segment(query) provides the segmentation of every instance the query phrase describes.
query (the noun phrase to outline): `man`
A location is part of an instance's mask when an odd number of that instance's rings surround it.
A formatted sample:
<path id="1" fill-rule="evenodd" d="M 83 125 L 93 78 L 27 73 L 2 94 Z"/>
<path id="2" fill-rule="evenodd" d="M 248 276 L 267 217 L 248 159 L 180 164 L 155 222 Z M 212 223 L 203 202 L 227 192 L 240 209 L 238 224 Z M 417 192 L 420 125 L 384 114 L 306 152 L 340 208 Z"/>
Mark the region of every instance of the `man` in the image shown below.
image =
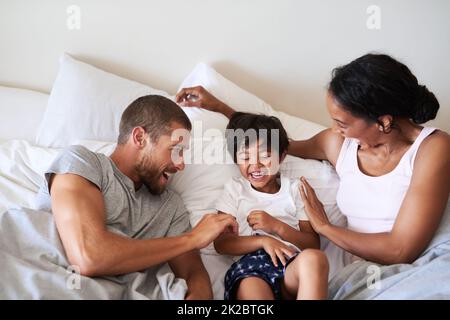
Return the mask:
<path id="1" fill-rule="evenodd" d="M 79 268 L 81 274 L 89 277 L 117 275 L 139 271 L 167 262 L 176 276 L 185 280 L 188 288 L 185 299 L 212 299 L 212 291 L 209 277 L 201 261 L 198 250 L 208 245 L 221 233 L 231 229 L 236 232 L 237 225 L 233 217 L 226 215 L 208 214 L 194 228 L 190 229 L 188 214 L 179 196 L 166 188 L 169 176 L 184 168 L 182 152 L 190 137 L 186 136 L 172 142 L 172 131 L 180 129 L 191 131 L 191 123 L 180 107 L 170 100 L 161 96 L 149 95 L 137 99 L 124 111 L 121 120 L 117 147 L 110 157 L 92 152 L 81 146 L 71 146 L 60 154 L 45 174 L 46 184 L 38 194 L 38 208 L 46 210 L 51 209 L 61 240 L 70 263 Z M 179 161 L 173 162 L 175 153 Z"/>

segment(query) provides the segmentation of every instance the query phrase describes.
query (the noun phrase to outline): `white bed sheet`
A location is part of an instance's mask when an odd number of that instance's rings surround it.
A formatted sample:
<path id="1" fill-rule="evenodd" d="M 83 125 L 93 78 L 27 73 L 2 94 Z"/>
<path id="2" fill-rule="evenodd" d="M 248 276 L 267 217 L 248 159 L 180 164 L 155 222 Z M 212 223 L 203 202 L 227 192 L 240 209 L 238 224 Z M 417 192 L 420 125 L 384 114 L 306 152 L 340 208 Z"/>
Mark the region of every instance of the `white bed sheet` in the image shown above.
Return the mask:
<path id="1" fill-rule="evenodd" d="M 43 180 L 43 173 L 61 150 L 36 146 L 24 140 L 0 141 L 0 212 L 13 208 L 23 207 L 34 208 L 35 196 Z M 327 171 L 327 165 L 316 161 L 296 159 L 289 157 L 282 167 L 283 173 L 292 176 L 299 176 L 304 175 L 310 179 L 312 185 L 319 188 L 319 197 L 326 199 L 334 199 L 336 187 L 332 185 L 324 186 L 323 181 L 327 180 L 336 183 L 337 179 L 320 179 L 320 175 L 336 175 L 330 166 Z M 202 250 L 202 259 L 211 277 L 215 299 L 223 299 L 223 281 L 225 273 L 233 261 L 230 257 L 219 255 L 212 250 Z M 108 155 L 112 152 L 115 145 L 111 143 L 91 141 L 78 141 L 78 144 L 84 145 L 92 151 L 104 153 Z M 340 224 L 345 223 L 336 207 L 335 202 L 323 203 L 333 223 Z M 340 260 L 340 251 L 326 240 L 322 238 L 322 247 L 330 258 Z M 335 271 L 332 266 L 331 275 Z M 185 204 L 189 210 L 190 204 Z"/>

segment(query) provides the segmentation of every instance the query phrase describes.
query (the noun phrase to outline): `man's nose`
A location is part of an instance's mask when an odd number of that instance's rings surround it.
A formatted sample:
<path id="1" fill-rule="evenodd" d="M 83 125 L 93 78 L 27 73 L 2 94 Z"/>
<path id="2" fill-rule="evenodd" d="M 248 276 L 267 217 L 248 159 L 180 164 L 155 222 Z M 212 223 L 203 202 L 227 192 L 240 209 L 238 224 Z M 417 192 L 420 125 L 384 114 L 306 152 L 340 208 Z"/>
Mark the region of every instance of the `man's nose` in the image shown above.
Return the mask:
<path id="1" fill-rule="evenodd" d="M 175 164 L 175 169 L 176 167 L 177 171 L 180 171 L 184 170 L 185 166 L 184 159 L 181 158 L 179 162 Z"/>

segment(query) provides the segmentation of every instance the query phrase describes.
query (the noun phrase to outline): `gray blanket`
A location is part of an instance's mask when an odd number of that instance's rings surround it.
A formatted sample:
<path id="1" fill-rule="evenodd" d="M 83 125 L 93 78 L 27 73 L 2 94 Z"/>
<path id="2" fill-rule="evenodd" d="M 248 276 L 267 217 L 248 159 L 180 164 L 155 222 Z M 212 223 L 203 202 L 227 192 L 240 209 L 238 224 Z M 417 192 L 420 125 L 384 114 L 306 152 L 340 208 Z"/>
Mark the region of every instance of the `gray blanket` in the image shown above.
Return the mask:
<path id="1" fill-rule="evenodd" d="M 333 299 L 450 299 L 450 210 L 449 201 L 439 228 L 430 244 L 421 256 L 411 264 L 399 264 L 384 266 L 367 261 L 354 263 L 347 266 L 334 276 L 330 282 L 329 297 Z"/>
<path id="2" fill-rule="evenodd" d="M 20 210 L 10 210 L 0 214 L 0 299 L 183 299 L 187 288 L 184 280 L 176 279 L 166 263 L 143 271 L 115 277 L 88 278 L 72 273 L 50 212 L 25 209 Z M 449 205 L 446 210 L 439 229 L 425 252 L 412 264 L 402 264 L 383 266 L 368 262 L 358 262 L 347 266 L 335 275 L 330 281 L 330 298 L 335 299 L 450 299 L 450 222 Z M 379 282 L 375 280 L 379 271 Z"/>
<path id="3" fill-rule="evenodd" d="M 70 268 L 51 213 L 22 208 L 21 210 L 15 209 L 0 213 L 0 300 L 5 299 L 183 299 L 187 289 L 186 282 L 181 279 L 175 278 L 168 265 L 164 264 L 142 271 L 114 277 L 90 278 L 78 275 L 75 268 Z"/>

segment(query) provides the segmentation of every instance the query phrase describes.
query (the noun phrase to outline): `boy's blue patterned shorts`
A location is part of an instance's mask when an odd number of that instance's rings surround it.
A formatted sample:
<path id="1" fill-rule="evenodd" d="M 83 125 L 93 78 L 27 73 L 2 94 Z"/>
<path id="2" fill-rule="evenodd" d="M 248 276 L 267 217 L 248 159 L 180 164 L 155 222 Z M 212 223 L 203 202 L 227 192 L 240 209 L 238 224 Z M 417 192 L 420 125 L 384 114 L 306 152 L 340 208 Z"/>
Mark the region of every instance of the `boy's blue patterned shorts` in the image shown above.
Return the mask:
<path id="1" fill-rule="evenodd" d="M 245 255 L 232 265 L 225 275 L 225 283 L 224 300 L 234 300 L 236 297 L 236 290 L 241 280 L 248 277 L 257 277 L 266 281 L 270 286 L 276 299 L 278 300 L 282 299 L 281 292 L 281 285 L 280 280 L 284 279 L 285 269 L 290 261 L 291 262 L 296 256 L 291 257 L 287 262 L 285 267 L 278 259 L 278 267 L 275 267 L 270 256 L 262 249 Z"/>

